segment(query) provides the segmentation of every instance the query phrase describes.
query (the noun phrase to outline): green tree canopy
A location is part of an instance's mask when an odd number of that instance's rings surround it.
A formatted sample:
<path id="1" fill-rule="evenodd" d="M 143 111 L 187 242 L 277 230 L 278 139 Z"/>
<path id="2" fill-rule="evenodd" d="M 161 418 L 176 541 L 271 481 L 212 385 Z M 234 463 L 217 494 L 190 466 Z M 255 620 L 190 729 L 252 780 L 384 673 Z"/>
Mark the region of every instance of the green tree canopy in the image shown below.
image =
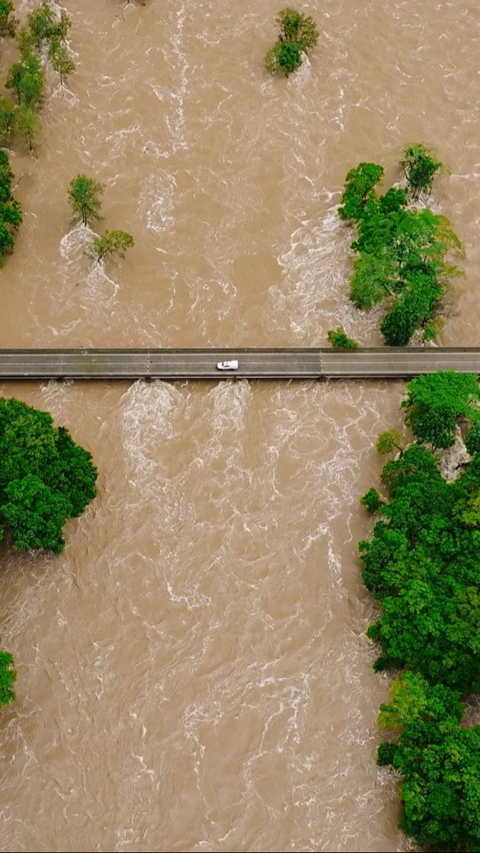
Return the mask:
<path id="1" fill-rule="evenodd" d="M 462 256 L 462 247 L 447 218 L 434 213 L 428 209 L 416 210 L 409 208 L 407 192 L 392 187 L 383 195 L 377 194 L 377 187 L 383 178 L 383 166 L 366 162 L 348 172 L 338 213 L 342 219 L 356 223 L 357 237 L 350 246 L 357 254 L 350 286 L 350 297 L 358 308 L 367 309 L 386 301 L 388 310 L 381 324 L 381 330 L 387 344 L 393 346 L 406 346 L 415 332 L 420 329 L 424 340 L 434 340 L 440 328 L 436 315 L 442 306 L 442 298 L 451 278 L 462 273 L 450 260 Z"/>
<path id="2" fill-rule="evenodd" d="M 359 543 L 364 582 L 380 604 L 380 616 L 366 634 L 380 645 L 381 654 L 373 666 L 378 671 L 390 669 L 403 671 L 393 686 L 391 701 L 380 708 L 379 726 L 396 730 L 396 740 L 379 744 L 378 763 L 382 766 L 391 765 L 401 776 L 400 794 L 402 803 L 401 827 L 423 848 L 444 851 L 480 851 L 480 726 L 467 728 L 462 724 L 463 710 L 461 696 L 480 692 L 480 435 L 479 390 L 476 376 L 443 372 L 414 379 L 407 387 L 407 398 L 402 404 L 417 440 L 384 465 L 381 477 L 386 500 L 372 487 L 361 500 L 361 504 L 380 515 L 373 528 L 372 540 Z M 441 453 L 423 446 L 446 448 L 452 445 L 459 417 L 470 424 L 470 462 L 460 464 L 457 479 L 447 481 L 440 470 Z M 394 430 L 380 435 L 376 448 L 384 453 L 400 447 L 400 437 Z"/>
<path id="3" fill-rule="evenodd" d="M 28 14 L 26 27 L 31 36 L 33 44 L 37 49 L 53 40 L 60 41 L 65 41 L 71 26 L 71 20 L 66 11 L 63 9 L 58 17 L 52 8 L 47 2 L 43 2 L 39 7 Z"/>
<path id="4" fill-rule="evenodd" d="M 376 185 L 382 181 L 384 174 L 384 170 L 382 166 L 374 163 L 365 162 L 359 164 L 359 166 L 349 171 L 346 177 L 344 190 L 342 196 L 342 202 L 338 212 L 341 218 L 345 220 L 353 220 L 358 221 L 362 219 L 367 202 L 377 200 L 375 189 Z"/>
<path id="5" fill-rule="evenodd" d="M 35 151 L 35 143 L 40 133 L 41 126 L 37 114 L 33 108 L 22 103 L 15 111 L 14 120 L 15 118 L 14 126 L 27 145 L 30 151 Z"/>
<path id="6" fill-rule="evenodd" d="M 43 102 L 45 83 L 45 72 L 38 58 L 34 54 L 29 54 L 20 62 L 14 64 L 10 67 L 6 85 L 6 89 L 13 89 L 17 96 L 18 103 L 36 109 L 40 107 Z"/>
<path id="7" fill-rule="evenodd" d="M 407 384 L 407 398 L 401 403 L 406 412 L 406 421 L 421 444 L 429 444 L 436 448 L 448 448 L 454 444 L 457 424 L 460 418 L 476 422 L 480 414 L 480 390 L 476 376 L 452 371 L 446 371 L 418 377 Z"/>
<path id="8" fill-rule="evenodd" d="M 17 674 L 14 668 L 14 661 L 13 656 L 9 653 L 4 651 L 0 651 L 0 706 L 4 705 L 15 699 L 15 694 L 13 688 L 13 686 L 16 680 Z"/>
<path id="9" fill-rule="evenodd" d="M 54 427 L 50 414 L 35 409 L 16 399 L 0 399 L 0 522 L 8 532 L 14 549 L 29 550 L 46 548 L 58 554 L 64 547 L 63 528 L 68 518 L 79 516 L 96 494 L 95 485 L 97 471 L 91 460 L 91 454 L 74 443 L 67 429 Z"/>
<path id="10" fill-rule="evenodd" d="M 319 36 L 319 32 L 316 24 L 311 16 L 307 16 L 290 7 L 287 7 L 279 12 L 276 18 L 276 22 L 280 30 L 280 39 L 285 42 L 296 42 L 302 44 L 302 49 L 306 50 L 316 45 Z"/>
<path id="11" fill-rule="evenodd" d="M 418 143 L 406 145 L 403 150 L 400 164 L 408 183 L 409 189 L 414 199 L 418 199 L 421 192 L 430 193 L 432 189 L 434 177 L 438 171 L 444 167 L 439 159 L 436 150 L 432 148 L 428 148 L 422 144 Z"/>
<path id="12" fill-rule="evenodd" d="M 48 55 L 54 70 L 59 74 L 61 83 L 63 84 L 67 76 L 74 71 L 76 67 L 65 46 L 58 38 L 52 38 L 49 46 Z"/>
<path id="13" fill-rule="evenodd" d="M 370 488 L 360 500 L 360 504 L 366 508 L 368 512 L 373 513 L 378 511 L 384 503 L 381 499 L 379 492 L 375 488 Z"/>
<path id="14" fill-rule="evenodd" d="M 14 14 L 14 7 L 11 0 L 0 0 L 0 37 L 9 36 L 13 37 L 16 31 L 17 21 Z"/>
<path id="15" fill-rule="evenodd" d="M 353 349 L 359 348 L 359 344 L 354 340 L 347 336 L 343 328 L 341 326 L 336 330 L 330 330 L 327 335 L 327 339 L 332 346 L 336 348 Z"/>
<path id="16" fill-rule="evenodd" d="M 378 437 L 376 447 L 378 453 L 383 455 L 393 452 L 396 450 L 403 454 L 402 439 L 400 433 L 396 430 L 393 429 L 382 433 Z"/>
<path id="17" fill-rule="evenodd" d="M 317 43 L 319 35 L 317 26 L 313 18 L 305 15 L 292 8 L 285 8 L 277 14 L 276 21 L 280 30 L 278 40 L 272 49 L 266 55 L 266 68 L 271 73 L 287 76 L 301 65 L 303 56 L 312 47 Z"/>
<path id="18" fill-rule="evenodd" d="M 425 848 L 441 851 L 471 851 L 480 849 L 480 726 L 468 728 L 461 726 L 463 706 L 459 699 L 459 694 L 441 685 L 431 686 L 416 674 L 406 673 L 392 685 L 392 701 L 380 708 L 379 722 L 380 728 L 393 728 L 397 733 L 396 741 L 381 744 L 378 751 L 378 763 L 382 766 L 391 765 L 401 776 L 402 827 L 415 842 Z"/>
<path id="19" fill-rule="evenodd" d="M 439 471 L 437 459 L 432 452 L 418 445 L 410 445 L 399 459 L 386 462 L 381 479 L 388 492 L 388 500 L 371 509 L 380 509 L 383 519 L 375 524 L 372 541 L 360 543 L 364 583 L 382 604 L 381 617 L 368 629 L 368 635 L 382 646 L 382 654 L 374 665 L 377 670 L 406 668 L 421 674 L 432 683 L 441 683 L 463 691 L 480 692 L 480 564 L 478 557 L 480 542 L 480 457 L 476 455 L 455 482 L 447 482 Z"/>
<path id="20" fill-rule="evenodd" d="M 83 174 L 79 174 L 71 182 L 69 186 L 68 197 L 73 212 L 81 217 L 83 224 L 87 225 L 89 221 L 98 220 L 102 217 L 100 216 L 101 204 L 101 197 L 105 189 L 105 185 L 90 178 Z"/>
<path id="21" fill-rule="evenodd" d="M 8 98 L 0 96 L 0 146 L 4 146 L 8 145 L 12 138 L 13 134 L 15 118 L 15 107 Z"/>
<path id="22" fill-rule="evenodd" d="M 101 236 L 97 237 L 93 240 L 92 249 L 93 256 L 99 261 L 106 257 L 119 256 L 124 258 L 127 249 L 134 246 L 134 239 L 132 235 L 127 232 L 119 230 L 107 231 Z"/>
<path id="23" fill-rule="evenodd" d="M 13 235 L 22 222 L 23 218 L 20 202 L 13 196 L 11 189 L 13 177 L 10 167 L 9 159 L 6 153 L 0 150 L 0 266 L 4 261 L 5 255 L 13 250 L 14 244 L 14 239 Z"/>

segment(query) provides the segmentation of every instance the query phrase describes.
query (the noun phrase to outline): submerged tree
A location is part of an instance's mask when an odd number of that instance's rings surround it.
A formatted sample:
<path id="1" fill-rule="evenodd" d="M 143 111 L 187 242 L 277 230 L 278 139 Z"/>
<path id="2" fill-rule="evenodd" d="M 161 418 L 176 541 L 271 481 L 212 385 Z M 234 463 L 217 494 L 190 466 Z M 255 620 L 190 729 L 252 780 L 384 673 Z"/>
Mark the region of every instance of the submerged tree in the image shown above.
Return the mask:
<path id="1" fill-rule="evenodd" d="M 0 151 L 0 265 L 3 264 L 5 255 L 13 250 L 14 244 L 14 233 L 19 227 L 23 220 L 23 216 L 21 206 L 18 200 L 12 195 L 12 186 L 13 174 L 11 171 L 9 159 L 7 155 L 4 151 Z"/>
<path id="2" fill-rule="evenodd" d="M 56 38 L 51 40 L 48 53 L 49 58 L 52 64 L 53 69 L 59 74 L 61 83 L 63 84 L 67 76 L 74 71 L 76 67 L 65 46 L 61 41 Z"/>
<path id="3" fill-rule="evenodd" d="M 301 65 L 303 56 L 312 47 L 317 43 L 319 35 L 317 26 L 312 17 L 305 15 L 291 8 L 285 8 L 278 13 L 276 20 L 280 30 L 278 41 L 266 55 L 266 69 L 271 73 L 287 76 Z"/>
<path id="4" fill-rule="evenodd" d="M 72 23 L 70 18 L 65 10 L 61 10 L 60 16 L 57 16 L 52 8 L 47 2 L 43 2 L 39 7 L 28 14 L 26 27 L 31 36 L 33 43 L 37 49 L 53 40 L 60 41 L 65 41 Z"/>
<path id="5" fill-rule="evenodd" d="M 436 173 L 444 167 L 435 149 L 427 147 L 419 143 L 405 145 L 403 150 L 400 165 L 408 182 L 408 186 L 414 200 L 418 199 L 421 192 L 429 194 L 432 190 L 433 182 Z"/>
<path id="6" fill-rule="evenodd" d="M 87 225 L 89 221 L 98 220 L 101 218 L 100 212 L 102 203 L 101 198 L 105 188 L 105 184 L 96 181 L 83 174 L 80 174 L 72 180 L 69 186 L 68 197 L 73 212 L 81 217 L 83 224 Z"/>
<path id="7" fill-rule="evenodd" d="M 394 429 L 384 432 L 378 436 L 376 447 L 377 452 L 382 455 L 391 453 L 397 450 L 401 454 L 403 453 L 402 438 L 400 434 L 397 430 Z"/>
<path id="8" fill-rule="evenodd" d="M 359 344 L 347 335 L 342 327 L 340 327 L 336 330 L 332 330 L 328 331 L 327 338 L 329 342 L 334 348 L 353 349 L 359 348 Z"/>
<path id="9" fill-rule="evenodd" d="M 124 258 L 126 249 L 134 246 L 134 239 L 132 235 L 127 232 L 119 230 L 107 231 L 101 236 L 95 238 L 92 245 L 92 253 L 99 263 L 104 257 L 117 255 Z"/>
<path id="10" fill-rule="evenodd" d="M 9 99 L 5 97 L 0 97 L 0 146 L 6 146 L 11 141 L 14 131 L 15 111 L 15 107 Z"/>
<path id="11" fill-rule="evenodd" d="M 26 143 L 30 151 L 35 151 L 35 143 L 40 133 L 41 126 L 37 114 L 33 108 L 22 103 L 15 112 L 15 128 Z"/>
<path id="12" fill-rule="evenodd" d="M 15 699 L 15 695 L 13 687 L 16 680 L 17 674 L 14 668 L 14 661 L 13 656 L 9 653 L 4 651 L 0 651 L 0 706 L 7 704 Z"/>
<path id="13" fill-rule="evenodd" d="M 8 36 L 13 37 L 15 34 L 18 22 L 14 14 L 14 7 L 11 0 L 0 0 L 0 37 Z"/>
<path id="14" fill-rule="evenodd" d="M 34 54 L 29 54 L 20 62 L 13 64 L 10 68 L 5 88 L 14 90 L 16 94 L 18 103 L 36 109 L 40 107 L 43 102 L 45 85 L 45 72 L 38 58 Z"/>
<path id="15" fill-rule="evenodd" d="M 0 399 L 0 519 L 3 531 L 8 532 L 13 548 L 19 550 L 48 549 L 58 554 L 64 547 L 63 527 L 69 518 L 79 516 L 96 494 L 95 484 L 97 473 L 90 453 L 74 443 L 68 431 L 64 427 L 56 428 L 49 413 L 36 410 L 17 399 Z"/>

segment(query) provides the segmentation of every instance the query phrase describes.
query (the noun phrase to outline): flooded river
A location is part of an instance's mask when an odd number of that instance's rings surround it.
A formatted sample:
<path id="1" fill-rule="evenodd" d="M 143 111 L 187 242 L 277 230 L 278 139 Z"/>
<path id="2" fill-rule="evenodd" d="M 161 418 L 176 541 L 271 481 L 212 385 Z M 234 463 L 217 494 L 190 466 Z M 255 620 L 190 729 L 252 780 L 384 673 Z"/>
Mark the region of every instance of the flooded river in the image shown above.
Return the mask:
<path id="1" fill-rule="evenodd" d="M 377 432 L 399 424 L 400 383 L 238 383 L 3 383 L 0 391 L 51 411 L 94 456 L 100 471 L 98 499 L 67 530 L 67 550 L 59 557 L 3 554 L 0 584 L 2 646 L 16 654 L 18 701 L 1 712 L 1 851 L 344 851 L 403 851 L 409 846 L 399 831 L 395 782 L 375 765 L 377 708 L 387 695 L 388 679 L 371 672 L 375 651 L 363 633 L 375 610 L 360 582 L 355 542 L 368 535 L 369 523 L 357 500 L 376 478 L 380 465 L 373 448 Z M 418 140 L 437 147 L 452 173 L 439 179 L 431 204 L 448 215 L 465 244 L 467 259 L 440 343 L 478 345 L 477 285 L 480 261 L 480 144 L 477 125 L 479 79 L 480 9 L 474 2 L 324 0 L 298 4 L 318 21 L 322 37 L 307 63 L 288 81 L 267 78 L 262 58 L 274 40 L 278 0 L 146 0 L 145 6 L 113 0 L 63 0 L 73 20 L 70 43 L 78 69 L 64 88 L 50 75 L 41 142 L 36 160 L 17 147 L 10 155 L 26 217 L 14 253 L 1 271 L 1 346 L 323 346 L 327 330 L 341 324 L 364 344 L 380 343 L 376 317 L 359 314 L 348 301 L 351 232 L 335 218 L 345 173 L 363 159 L 385 163 L 388 183 L 399 179 L 395 165 L 402 143 Z M 67 184 L 80 171 L 106 183 L 102 228 L 121 228 L 134 234 L 136 245 L 121 264 L 95 265 L 83 253 L 92 233 L 72 224 L 67 201 Z M 17 2 L 21 17 L 38 3 Z"/>

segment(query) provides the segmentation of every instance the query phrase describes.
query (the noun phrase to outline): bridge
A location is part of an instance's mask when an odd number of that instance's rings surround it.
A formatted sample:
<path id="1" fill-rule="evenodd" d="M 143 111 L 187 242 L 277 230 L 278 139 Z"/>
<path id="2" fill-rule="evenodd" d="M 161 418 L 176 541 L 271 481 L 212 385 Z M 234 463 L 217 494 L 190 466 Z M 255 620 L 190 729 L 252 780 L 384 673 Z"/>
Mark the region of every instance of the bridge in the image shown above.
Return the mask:
<path id="1" fill-rule="evenodd" d="M 378 347 L 343 350 L 328 348 L 258 348 L 136 349 L 132 348 L 112 349 L 79 348 L 75 349 L 0 349 L 0 380 L 20 380 L 77 379 L 81 380 L 146 379 L 181 380 L 189 379 L 214 380 L 233 378 L 256 379 L 316 379 L 321 380 L 344 379 L 405 379 L 439 370 L 453 370 L 480 375 L 480 348 L 455 347 L 399 348 Z M 217 368 L 217 362 L 238 360 L 238 369 L 234 371 L 222 371 Z"/>

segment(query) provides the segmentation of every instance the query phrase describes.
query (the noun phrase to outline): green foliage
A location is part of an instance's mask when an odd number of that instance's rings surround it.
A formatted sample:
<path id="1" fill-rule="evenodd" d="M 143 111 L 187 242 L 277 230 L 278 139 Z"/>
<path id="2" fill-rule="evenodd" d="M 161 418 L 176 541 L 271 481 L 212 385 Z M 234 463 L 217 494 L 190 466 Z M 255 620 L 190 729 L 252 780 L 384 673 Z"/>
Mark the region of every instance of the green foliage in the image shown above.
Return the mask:
<path id="1" fill-rule="evenodd" d="M 475 456 L 454 482 L 447 482 L 440 472 L 437 459 L 433 452 L 417 444 L 413 444 L 384 466 L 381 479 L 388 492 L 388 500 L 381 505 L 382 519 L 374 525 L 372 541 L 360 543 L 364 583 L 381 603 L 382 611 L 378 620 L 368 629 L 368 635 L 382 646 L 382 654 L 375 663 L 376 670 L 406 668 L 425 677 L 432 684 L 440 683 L 462 691 L 480 692 L 480 562 L 478 558 L 480 543 L 480 456 Z M 448 422 L 449 412 L 467 411 L 473 396 L 475 404 L 479 394 L 475 379 L 473 383 L 454 382 L 450 374 L 441 373 L 415 380 L 409 384 L 407 415 L 409 420 L 416 405 L 427 407 L 436 403 L 435 382 L 438 376 L 438 395 L 444 422 Z M 381 450 L 397 446 L 397 435 L 393 432 L 381 435 Z M 370 490 L 366 496 L 374 509 L 375 490 Z M 448 446 L 451 439 L 448 429 L 441 446 Z M 430 425 L 424 412 L 422 424 Z M 449 407 L 449 393 L 453 399 Z"/>
<path id="2" fill-rule="evenodd" d="M 470 412 L 470 416 L 472 424 L 471 428 L 466 436 L 465 443 L 467 450 L 472 457 L 480 453 L 480 417 Z"/>
<path id="3" fill-rule="evenodd" d="M 35 54 L 35 41 L 28 27 L 22 27 L 17 35 L 17 45 L 21 56 L 23 60 L 27 59 L 31 55 Z"/>
<path id="4" fill-rule="evenodd" d="M 0 522 L 9 533 L 14 549 L 29 550 L 45 548 L 58 553 L 64 548 L 63 528 L 68 518 L 79 516 L 96 494 L 95 485 L 97 471 L 91 460 L 91 454 L 75 444 L 65 428 L 55 428 L 51 417 L 48 413 L 39 411 L 15 399 L 0 399 Z"/>
<path id="5" fill-rule="evenodd" d="M 416 674 L 406 673 L 393 685 L 391 702 L 380 709 L 379 726 L 395 729 L 398 733 L 395 742 L 381 744 L 378 753 L 378 763 L 383 766 L 390 765 L 402 776 L 401 790 L 402 812 L 401 825 L 407 834 L 423 847 L 440 851 L 478 850 L 480 845 L 480 727 L 462 727 L 463 706 L 459 699 L 459 694 L 441 685 L 431 686 Z"/>
<path id="6" fill-rule="evenodd" d="M 360 504 L 363 506 L 371 513 L 377 512 L 383 504 L 380 495 L 376 489 L 370 488 L 366 493 L 360 500 Z"/>
<path id="7" fill-rule="evenodd" d="M 417 329 L 421 329 L 424 341 L 435 339 L 439 326 L 436 318 L 446 288 L 451 278 L 461 273 L 447 258 L 451 255 L 461 257 L 462 247 L 447 218 L 436 214 L 429 210 L 412 210 L 407 207 L 407 194 L 402 190 L 391 188 L 382 197 L 377 194 L 376 187 L 383 177 L 383 167 L 373 163 L 362 163 L 347 174 L 339 214 L 342 219 L 356 222 L 358 235 L 351 247 L 358 255 L 354 262 L 354 270 L 350 285 L 350 297 L 358 308 L 367 309 L 386 300 L 389 309 L 381 324 L 381 330 L 387 344 L 394 346 L 406 346 Z"/>
<path id="8" fill-rule="evenodd" d="M 45 1 L 40 7 L 30 12 L 27 18 L 27 29 L 31 36 L 34 46 L 38 49 L 53 40 L 58 41 L 65 41 L 71 26 L 71 20 L 64 9 L 58 19 L 52 8 Z"/>
<path id="9" fill-rule="evenodd" d="M 80 174 L 72 180 L 69 186 L 68 196 L 70 204 L 74 213 L 80 216 L 84 225 L 87 225 L 89 221 L 100 219 L 101 201 L 101 196 L 104 191 L 105 185 L 94 180 L 83 174 Z"/>
<path id="10" fill-rule="evenodd" d="M 279 42 L 267 53 L 265 62 L 267 71 L 273 74 L 279 74 L 287 77 L 291 73 L 302 64 L 302 45 L 297 42 Z"/>
<path id="11" fill-rule="evenodd" d="M 15 111 L 15 128 L 26 143 L 30 151 L 35 151 L 35 143 L 40 133 L 41 127 L 40 122 L 34 109 L 22 103 Z"/>
<path id="12" fill-rule="evenodd" d="M 402 438 L 400 434 L 397 430 L 393 429 L 379 435 L 377 440 L 376 449 L 379 454 L 387 454 L 395 451 L 395 450 L 403 452 L 402 443 Z"/>
<path id="13" fill-rule="evenodd" d="M 14 8 L 11 0 L 0 0 L 0 37 L 8 36 L 13 37 L 16 31 L 16 27 L 18 22 L 14 15 Z"/>
<path id="14" fill-rule="evenodd" d="M 347 336 L 343 328 L 339 327 L 337 330 L 330 330 L 327 335 L 327 339 L 332 346 L 336 348 L 351 349 L 355 349 L 359 348 L 359 344 L 354 340 Z"/>
<path id="15" fill-rule="evenodd" d="M 435 149 L 428 148 L 420 143 L 406 145 L 403 150 L 400 164 L 408 183 L 409 189 L 414 199 L 418 198 L 421 192 L 430 193 L 432 188 L 435 175 L 439 169 L 444 168 L 442 163 L 438 159 L 438 155 Z"/>
<path id="16" fill-rule="evenodd" d="M 17 674 L 14 668 L 14 661 L 13 656 L 9 653 L 4 651 L 0 651 L 0 706 L 7 704 L 15 699 L 15 694 L 13 688 L 13 686 L 16 680 Z"/>
<path id="17" fill-rule="evenodd" d="M 0 97 L 0 146 L 6 146 L 11 140 L 13 135 L 15 118 L 15 107 L 7 97 Z"/>
<path id="18" fill-rule="evenodd" d="M 9 159 L 6 153 L 0 150 L 0 265 L 3 264 L 5 255 L 13 250 L 14 244 L 14 239 L 13 235 L 22 222 L 23 218 L 21 207 L 17 199 L 12 195 L 11 188 L 13 177 L 10 167 Z"/>
<path id="19" fill-rule="evenodd" d="M 302 64 L 302 55 L 317 43 L 319 35 L 317 26 L 313 19 L 291 8 L 287 8 L 280 11 L 276 19 L 280 29 L 279 37 L 273 48 L 266 55 L 266 68 L 271 73 L 287 76 Z"/>
<path id="20" fill-rule="evenodd" d="M 301 44 L 304 51 L 316 45 L 319 35 L 318 29 L 316 24 L 312 17 L 303 15 L 303 14 L 291 8 L 285 8 L 279 12 L 276 18 L 276 22 L 280 29 L 280 40 L 287 42 L 296 42 Z"/>
<path id="21" fill-rule="evenodd" d="M 376 200 L 375 186 L 383 179 L 384 171 L 383 167 L 374 163 L 361 163 L 359 166 L 349 171 L 346 177 L 342 198 L 342 203 L 338 211 L 341 218 L 345 220 L 352 220 L 359 221 L 363 216 L 367 202 Z"/>
<path id="22" fill-rule="evenodd" d="M 134 239 L 132 235 L 127 232 L 119 230 L 114 230 L 110 231 L 106 231 L 104 235 L 95 238 L 93 242 L 92 251 L 98 262 L 105 257 L 117 255 L 121 257 L 125 257 L 125 251 L 129 248 L 134 246 Z"/>
<path id="23" fill-rule="evenodd" d="M 52 64 L 53 69 L 60 75 L 60 82 L 63 84 L 67 76 L 74 71 L 76 67 L 63 43 L 57 38 L 52 38 L 50 42 L 48 53 L 49 58 Z"/>
<path id="24" fill-rule="evenodd" d="M 21 479 L 14 480 L 5 487 L 3 501 L 0 509 L 3 522 L 8 528 L 15 549 L 28 551 L 41 548 L 48 549 L 55 553 L 60 553 L 64 547 L 63 528 L 71 513 L 71 505 L 67 498 L 60 494 L 57 494 L 38 477 L 33 474 L 28 474 Z"/>
<path id="25" fill-rule="evenodd" d="M 448 448 L 454 444 L 457 424 L 460 418 L 477 421 L 480 414 L 480 391 L 476 376 L 448 371 L 418 377 L 407 384 L 408 396 L 402 403 L 402 408 L 406 409 L 406 421 L 421 444 L 429 444 L 436 448 Z"/>
<path id="26" fill-rule="evenodd" d="M 34 54 L 30 54 L 20 62 L 14 64 L 10 67 L 5 88 L 14 90 L 17 96 L 18 103 L 36 109 L 40 107 L 43 102 L 45 85 L 45 73 L 38 58 Z"/>
<path id="27" fill-rule="evenodd" d="M 361 501 L 370 511 L 381 510 L 381 520 L 374 525 L 372 540 L 359 542 L 364 582 L 382 607 L 379 617 L 366 634 L 381 646 L 381 654 L 373 666 L 378 672 L 386 669 L 405 670 L 393 684 L 391 702 L 380 707 L 379 728 L 396 729 L 396 740 L 379 744 L 377 762 L 382 766 L 392 766 L 402 778 L 400 790 L 402 805 L 401 827 L 421 847 L 442 851 L 480 851 L 480 726 L 469 728 L 462 725 L 463 709 L 461 694 L 480 693 L 480 396 L 476 376 L 442 372 L 413 380 L 407 387 L 407 396 L 402 405 L 417 441 L 384 466 L 381 479 L 389 498 L 383 502 L 375 489 L 370 489 Z M 472 457 L 455 481 L 448 482 L 440 471 L 438 454 L 422 445 L 445 448 L 453 443 L 459 419 L 471 425 L 466 441 Z M 394 430 L 380 435 L 376 448 L 386 453 L 400 447 L 400 436 Z"/>

